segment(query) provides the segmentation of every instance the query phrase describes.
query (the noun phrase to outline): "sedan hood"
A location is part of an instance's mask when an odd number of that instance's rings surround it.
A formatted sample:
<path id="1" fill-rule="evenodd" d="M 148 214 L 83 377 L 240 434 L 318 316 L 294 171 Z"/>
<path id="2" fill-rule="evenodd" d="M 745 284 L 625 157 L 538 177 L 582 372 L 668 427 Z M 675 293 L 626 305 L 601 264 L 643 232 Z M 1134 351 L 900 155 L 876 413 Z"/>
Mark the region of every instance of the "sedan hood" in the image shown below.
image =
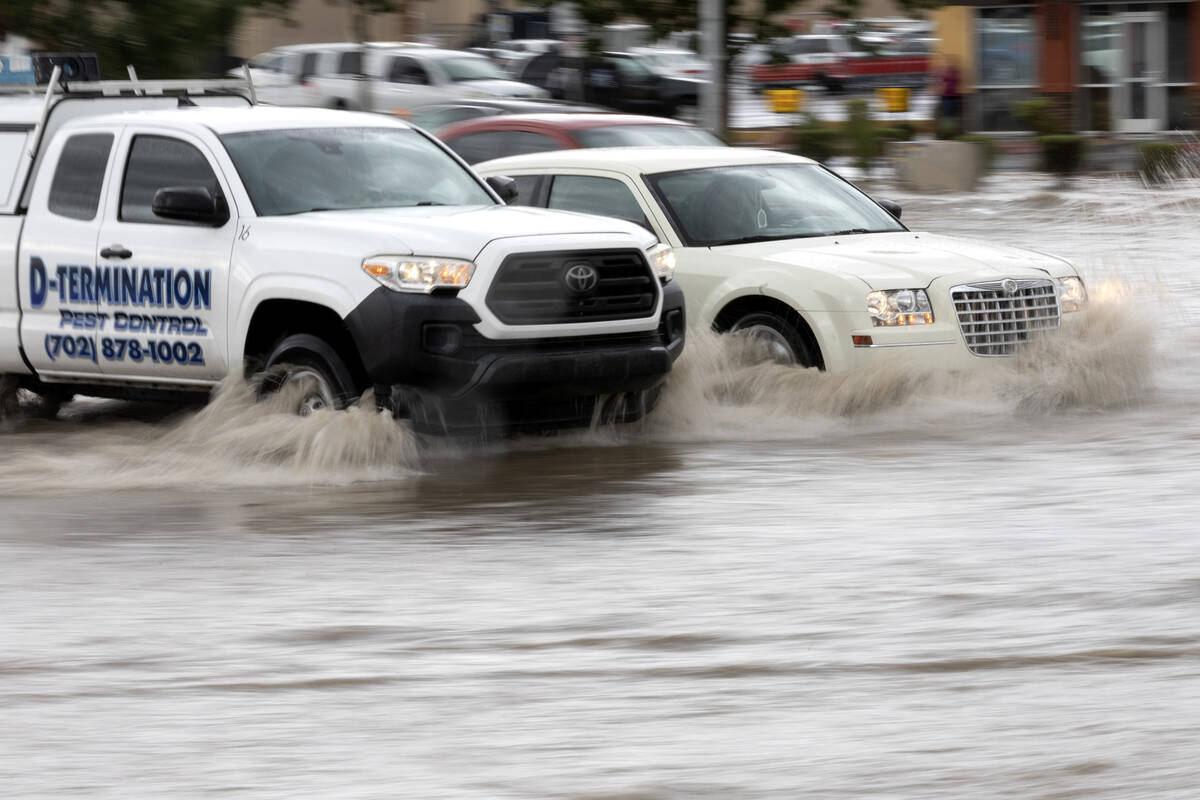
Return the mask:
<path id="1" fill-rule="evenodd" d="M 658 240 L 641 226 L 615 219 L 542 209 L 496 205 L 461 207 L 419 207 L 311 212 L 303 214 L 260 218 L 255 227 L 268 229 L 285 237 L 315 238 L 344 242 L 363 254 L 427 255 L 473 260 L 489 242 L 505 238 L 571 234 L 623 234 L 644 251 Z"/>
<path id="2" fill-rule="evenodd" d="M 729 252 L 740 257 L 765 260 L 833 273 L 858 277 L 873 289 L 924 288 L 942 277 L 967 282 L 1006 278 L 1038 278 L 1075 274 L 1075 270 L 1063 259 L 1026 249 L 992 244 L 985 241 L 920 232 L 895 232 L 891 233 L 860 234 L 756 243 L 713 248 L 717 252 Z"/>

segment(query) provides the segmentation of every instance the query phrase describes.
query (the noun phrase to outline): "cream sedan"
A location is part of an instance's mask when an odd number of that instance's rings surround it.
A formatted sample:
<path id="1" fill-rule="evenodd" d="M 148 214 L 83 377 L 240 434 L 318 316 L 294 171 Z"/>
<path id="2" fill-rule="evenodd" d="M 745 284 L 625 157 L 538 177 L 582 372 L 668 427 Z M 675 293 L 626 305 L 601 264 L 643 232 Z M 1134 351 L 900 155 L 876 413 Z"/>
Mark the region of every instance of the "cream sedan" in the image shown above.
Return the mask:
<path id="1" fill-rule="evenodd" d="M 688 318 L 722 331 L 744 331 L 775 360 L 839 372 L 905 353 L 933 365 L 956 367 L 980 363 L 982 359 L 1012 355 L 1037 332 L 1059 328 L 1063 315 L 1083 308 L 1087 291 L 1075 268 L 1065 260 L 1039 252 L 907 229 L 900 221 L 899 205 L 875 200 L 815 161 L 773 151 L 737 148 L 674 148 L 581 149 L 508 157 L 474 165 L 481 175 L 514 177 L 520 193 L 514 203 L 597 214 L 637 221 L 675 249 L 677 279 L 685 294 Z"/>

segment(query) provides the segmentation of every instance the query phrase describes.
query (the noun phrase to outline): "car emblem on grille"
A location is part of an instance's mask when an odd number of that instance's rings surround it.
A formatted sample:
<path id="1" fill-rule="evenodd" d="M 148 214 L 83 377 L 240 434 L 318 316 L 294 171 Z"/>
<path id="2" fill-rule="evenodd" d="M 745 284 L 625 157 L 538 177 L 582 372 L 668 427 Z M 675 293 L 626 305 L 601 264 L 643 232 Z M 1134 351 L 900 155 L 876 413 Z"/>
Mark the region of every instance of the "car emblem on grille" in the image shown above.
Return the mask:
<path id="1" fill-rule="evenodd" d="M 567 289 L 576 294 L 587 294 L 594 290 L 599 282 L 599 274 L 595 268 L 585 263 L 579 263 L 571 266 L 566 270 L 563 280 Z"/>
<path id="2" fill-rule="evenodd" d="M 1016 281 L 1012 279 L 1004 279 L 1001 284 L 1002 289 L 1006 295 L 1011 296 L 1015 294 L 1018 290 L 1018 286 Z"/>

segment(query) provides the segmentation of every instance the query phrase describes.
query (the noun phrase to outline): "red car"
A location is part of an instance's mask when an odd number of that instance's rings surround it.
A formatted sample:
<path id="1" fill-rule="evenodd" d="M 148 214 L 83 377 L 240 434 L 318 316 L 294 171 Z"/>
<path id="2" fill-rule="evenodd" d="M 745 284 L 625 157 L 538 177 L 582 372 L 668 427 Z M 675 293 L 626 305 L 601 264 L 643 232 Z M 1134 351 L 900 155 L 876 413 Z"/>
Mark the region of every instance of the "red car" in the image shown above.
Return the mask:
<path id="1" fill-rule="evenodd" d="M 563 149 L 600 147 L 681 145 L 692 146 L 724 146 L 723 142 L 707 131 L 684 122 L 659 117 L 608 113 L 544 113 L 495 116 L 465 121 L 448 126 L 437 133 L 438 137 L 467 162 L 471 164 L 506 156 Z"/>

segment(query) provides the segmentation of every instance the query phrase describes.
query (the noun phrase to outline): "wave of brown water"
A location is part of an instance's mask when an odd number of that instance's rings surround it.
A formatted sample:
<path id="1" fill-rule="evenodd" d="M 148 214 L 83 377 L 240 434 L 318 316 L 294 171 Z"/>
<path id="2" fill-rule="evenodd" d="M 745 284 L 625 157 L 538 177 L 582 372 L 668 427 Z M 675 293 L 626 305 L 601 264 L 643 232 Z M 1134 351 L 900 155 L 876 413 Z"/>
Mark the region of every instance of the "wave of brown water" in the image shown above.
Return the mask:
<path id="1" fill-rule="evenodd" d="M 755 362 L 742 341 L 692 329 L 686 351 L 671 378 L 658 411 L 640 425 L 521 440 L 513 445 L 520 449 L 611 443 L 802 439 L 869 419 L 877 428 L 895 421 L 912 424 L 916 415 L 931 424 L 958 405 L 1024 414 L 1127 408 L 1140 403 L 1148 391 L 1155 362 L 1152 315 L 1125 288 L 1112 285 L 1094 290 L 1099 299 L 1057 334 L 1042 338 L 1017 359 L 988 361 L 978 371 L 956 373 L 907 362 L 900 355 L 889 365 L 835 375 Z M 233 376 L 220 386 L 206 408 L 149 421 L 125 419 L 131 409 L 124 403 L 78 403 L 58 422 L 26 422 L 4 438 L 6 456 L 0 468 L 0 493 L 19 494 L 33 487 L 61 486 L 71 491 L 163 488 L 325 486 L 410 479 L 422 469 L 422 441 L 407 426 L 363 405 L 341 413 L 318 413 L 302 419 L 290 413 L 287 394 L 258 403 L 252 386 Z M 466 458 L 471 447 L 426 440 L 425 446 L 443 457 L 447 451 Z"/>
<path id="2" fill-rule="evenodd" d="M 0 779 L 5 795 L 23 798 L 592 798 L 1062 798 L 1191 800 L 1199 793 L 1200 591 L 1196 453 L 1200 452 L 1200 274 L 1194 269 L 1196 184 L 1084 179 L 1064 191 L 1039 176 L 999 176 L 972 195 L 917 197 L 894 192 L 915 226 L 1034 246 L 1075 259 L 1092 289 L 1093 307 L 1025 357 L 961 375 L 903 366 L 843 377 L 749 363 L 734 341 L 696 333 L 656 413 L 640 425 L 477 446 L 423 440 L 375 413 L 320 414 L 298 420 L 231 382 L 207 408 L 178 415 L 151 406 L 77 401 L 58 422 L 28 420 L 0 436 Z"/>

